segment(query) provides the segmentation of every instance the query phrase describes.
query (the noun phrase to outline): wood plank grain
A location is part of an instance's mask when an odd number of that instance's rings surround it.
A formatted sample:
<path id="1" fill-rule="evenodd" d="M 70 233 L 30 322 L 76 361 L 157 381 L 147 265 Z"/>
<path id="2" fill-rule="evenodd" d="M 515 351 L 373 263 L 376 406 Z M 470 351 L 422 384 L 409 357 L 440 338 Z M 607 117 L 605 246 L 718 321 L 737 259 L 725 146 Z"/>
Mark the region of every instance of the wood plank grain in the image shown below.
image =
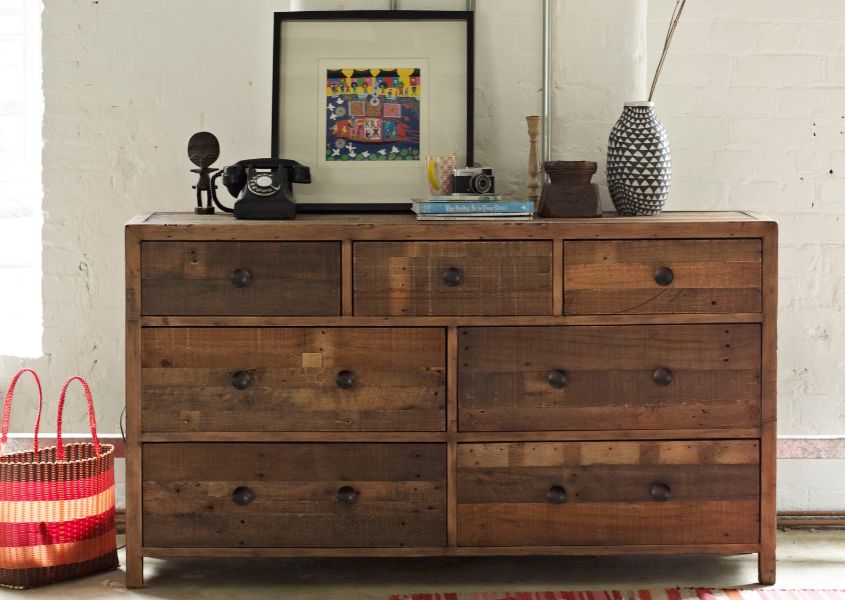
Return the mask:
<path id="1" fill-rule="evenodd" d="M 458 541 L 460 545 L 481 546 L 609 544 L 750 543 L 759 541 L 759 445 L 756 440 L 740 441 L 512 443 L 458 445 Z M 665 485 L 670 493 L 669 501 L 657 502 L 652 497 L 652 485 Z M 564 503 L 551 504 L 545 496 L 554 485 L 564 489 Z"/>
<path id="2" fill-rule="evenodd" d="M 442 444 L 145 444 L 144 449 L 144 544 L 155 546 L 231 546 L 298 547 L 437 546 L 446 544 L 446 447 Z M 353 505 L 339 502 L 338 491 L 345 486 L 352 487 L 358 495 Z M 236 488 L 248 487 L 253 499 L 244 505 L 233 501 Z"/>
<path id="3" fill-rule="evenodd" d="M 142 282 L 143 286 L 142 311 L 144 315 L 341 315 L 340 244 L 328 242 L 173 242 L 143 242 L 142 247 Z M 231 279 L 235 270 L 247 270 L 251 280 L 242 287 L 235 286 Z"/>
<path id="4" fill-rule="evenodd" d="M 458 408 L 459 398 L 458 393 L 459 351 L 458 347 L 459 341 L 459 333 L 457 327 L 447 327 L 447 431 L 452 432 L 458 431 Z"/>
<path id="5" fill-rule="evenodd" d="M 666 503 L 651 502 L 618 504 L 600 503 L 563 504 L 558 506 L 547 504 L 458 504 L 458 517 L 460 524 L 458 539 L 460 545 L 481 546 L 556 545 L 695 544 L 722 543 L 755 543 L 758 537 L 759 504 L 756 500 L 701 501 Z"/>
<path id="6" fill-rule="evenodd" d="M 353 314 L 353 265 L 352 242 L 344 239 L 341 243 L 341 278 L 342 282 L 341 289 L 341 314 L 345 316 L 349 316 Z"/>
<path id="7" fill-rule="evenodd" d="M 595 556 L 606 556 L 640 554 L 655 555 L 696 554 L 745 554 L 758 551 L 759 544 L 741 544 L 719 543 L 720 544 L 630 545 L 529 546 L 448 547 L 382 548 L 260 548 L 234 547 L 207 548 L 187 547 L 145 547 L 143 551 L 145 556 L 161 558 L 197 556 L 205 557 L 410 557 L 455 556 L 568 556 L 580 555 Z"/>
<path id="8" fill-rule="evenodd" d="M 584 225 L 597 224 L 604 226 L 623 224 L 629 226 L 649 226 L 658 231 L 663 224 L 677 222 L 688 223 L 751 222 L 769 219 L 748 211 L 664 211 L 657 215 L 640 217 L 635 220 L 606 211 L 599 222 L 594 218 L 543 218 L 530 223 L 531 225 L 562 224 L 575 224 L 577 229 Z M 482 223 L 468 222 L 429 224 L 420 222 L 410 211 L 404 214 L 394 213 L 348 213 L 298 214 L 296 220 L 285 222 L 285 229 L 298 229 L 319 224 L 350 227 L 355 226 L 377 227 L 397 223 L 414 224 L 418 229 L 456 227 L 472 229 L 482 227 Z M 132 223 L 143 222 L 151 226 L 191 227 L 202 226 L 217 228 L 228 225 L 233 229 L 248 230 L 257 228 L 275 231 L 277 235 L 282 235 L 288 231 L 279 231 L 278 222 L 238 221 L 228 214 L 198 215 L 190 211 L 160 211 L 151 213 L 142 213 L 132 219 Z M 519 222 L 498 222 L 496 226 L 525 225 Z"/>
<path id="9" fill-rule="evenodd" d="M 579 315 L 557 316 L 463 316 L 458 319 L 447 316 L 417 316 L 411 317 L 391 316 L 289 317 L 204 316 L 200 317 L 178 316 L 173 317 L 159 316 L 142 316 L 142 326 L 158 327 L 165 326 L 204 326 L 227 327 L 262 326 L 372 327 L 417 326 L 446 327 L 458 324 L 462 326 L 486 326 L 603 325 L 655 324 L 762 323 L 761 313 L 735 313 L 731 314 L 672 314 L 640 315 Z"/>
<path id="10" fill-rule="evenodd" d="M 776 536 L 777 516 L 776 512 L 777 450 L 777 347 L 778 227 L 776 223 L 768 223 L 769 227 L 763 239 L 763 309 L 762 342 L 762 413 L 761 464 L 761 548 L 758 559 L 758 576 L 761 583 L 770 585 L 775 583 L 776 575 Z"/>
<path id="11" fill-rule="evenodd" d="M 127 227 L 125 233 L 125 394 L 126 416 L 126 499 L 127 506 L 126 527 L 126 588 L 135 589 L 143 587 L 142 522 L 143 517 L 141 510 L 142 500 L 141 415 L 141 329 L 140 325 L 142 284 L 141 279 L 141 245 L 137 227 Z"/>
<path id="12" fill-rule="evenodd" d="M 550 441 L 602 441 L 625 440 L 730 439 L 758 439 L 761 434 L 760 429 L 747 429 L 701 429 L 639 430 L 556 431 L 480 432 L 396 432 L 374 431 L 321 432 L 309 431 L 302 432 L 252 431 L 194 432 L 190 431 L 170 432 L 142 432 L 142 441 L 147 442 L 362 442 L 453 442 Z"/>
<path id="13" fill-rule="evenodd" d="M 144 430 L 150 432 L 229 431 L 442 431 L 446 429 L 445 330 L 416 328 L 386 329 L 338 328 L 144 328 L 142 361 Z M 341 372 L 350 372 L 355 379 L 351 388 L 341 388 L 337 378 Z M 245 390 L 234 387 L 235 373 L 248 374 L 249 380 Z"/>
<path id="14" fill-rule="evenodd" d="M 525 468 L 554 466 L 631 465 L 670 466 L 691 465 L 759 465 L 759 444 L 756 440 L 670 441 L 611 441 L 602 442 L 561 442 L 460 444 L 458 451 L 458 469 L 498 468 L 502 467 Z"/>
<path id="15" fill-rule="evenodd" d="M 549 315 L 553 314 L 552 271 L 552 243 L 527 241 L 509 242 L 397 242 L 355 243 L 354 248 L 355 315 Z M 463 279 L 456 285 L 448 285 L 444 280 L 444 272 L 450 269 L 459 269 Z"/>
<path id="16" fill-rule="evenodd" d="M 346 239 L 356 241 L 387 240 L 431 241 L 454 240 L 651 239 L 682 239 L 745 238 L 760 237 L 764 234 L 768 221 L 738 212 L 668 212 L 656 216 L 633 219 L 606 214 L 602 219 L 539 219 L 528 222 L 504 222 L 484 223 L 476 222 L 432 223 L 418 222 L 414 215 L 299 215 L 295 221 L 285 222 L 282 228 L 277 222 L 239 221 L 227 215 L 196 216 L 186 213 L 155 213 L 139 227 L 144 240 L 177 240 L 266 241 L 277 240 L 328 241 Z"/>
<path id="17" fill-rule="evenodd" d="M 457 443 L 451 440 L 447 445 L 447 540 L 448 546 L 453 547 L 457 546 L 457 533 L 459 525 L 457 515 L 457 495 L 458 491 L 457 476 Z"/>
<path id="18" fill-rule="evenodd" d="M 555 315 L 563 315 L 564 307 L 564 260 L 563 255 L 564 249 L 563 240 L 553 240 L 553 311 Z"/>
<path id="19" fill-rule="evenodd" d="M 666 240 L 614 241 L 568 241 L 564 243 L 565 314 L 612 314 L 761 312 L 761 244 L 759 239 L 740 240 Z M 666 287 L 655 282 L 655 270 L 667 266 L 674 274 L 674 280 Z"/>
<path id="20" fill-rule="evenodd" d="M 651 326 L 518 327 L 460 328 L 459 421 L 461 431 L 486 431 L 623 429 L 720 428 L 760 427 L 760 330 L 758 325 L 655 325 Z M 657 368 L 670 369 L 674 377 L 666 387 L 655 384 L 654 373 Z M 549 374 L 557 369 L 566 372 L 566 385 L 560 389 L 549 384 Z"/>
<path id="21" fill-rule="evenodd" d="M 607 503 L 612 502 L 649 502 L 653 500 L 650 494 L 653 483 L 671 480 L 671 500 L 747 500 L 756 501 L 759 497 L 759 469 L 757 464 L 724 465 L 700 464 L 675 465 L 669 472 L 663 465 L 624 465 L 555 466 L 510 468 L 506 467 L 461 469 L 458 480 L 459 502 L 463 504 L 547 503 L 546 493 L 552 486 L 559 485 L 565 488 L 568 495 L 579 502 Z"/>

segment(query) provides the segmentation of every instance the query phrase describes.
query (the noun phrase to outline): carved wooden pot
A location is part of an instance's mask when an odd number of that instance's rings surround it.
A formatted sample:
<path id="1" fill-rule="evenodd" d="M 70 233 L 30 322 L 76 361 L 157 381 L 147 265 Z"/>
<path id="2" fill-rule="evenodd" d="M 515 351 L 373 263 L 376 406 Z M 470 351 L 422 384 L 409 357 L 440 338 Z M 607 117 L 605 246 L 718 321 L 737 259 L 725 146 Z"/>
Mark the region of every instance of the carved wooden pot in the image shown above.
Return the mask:
<path id="1" fill-rule="evenodd" d="M 598 186 L 590 182 L 597 169 L 597 163 L 590 161 L 546 161 L 543 166 L 551 181 L 543 186 L 538 212 L 541 217 L 595 217 L 601 215 L 599 205 Z"/>

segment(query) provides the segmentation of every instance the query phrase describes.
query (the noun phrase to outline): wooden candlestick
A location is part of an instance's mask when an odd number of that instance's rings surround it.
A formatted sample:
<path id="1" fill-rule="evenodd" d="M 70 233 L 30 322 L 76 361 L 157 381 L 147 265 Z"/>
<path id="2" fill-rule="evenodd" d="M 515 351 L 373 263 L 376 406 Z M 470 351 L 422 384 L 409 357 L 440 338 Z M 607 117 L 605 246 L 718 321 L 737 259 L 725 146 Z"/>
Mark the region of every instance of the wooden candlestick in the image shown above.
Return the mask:
<path id="1" fill-rule="evenodd" d="M 537 142 L 540 130 L 541 116 L 527 116 L 528 132 L 530 143 L 530 147 L 528 167 L 527 198 L 536 203 L 540 196 L 539 191 L 541 184 L 538 177 L 539 173 L 539 164 L 537 156 Z"/>

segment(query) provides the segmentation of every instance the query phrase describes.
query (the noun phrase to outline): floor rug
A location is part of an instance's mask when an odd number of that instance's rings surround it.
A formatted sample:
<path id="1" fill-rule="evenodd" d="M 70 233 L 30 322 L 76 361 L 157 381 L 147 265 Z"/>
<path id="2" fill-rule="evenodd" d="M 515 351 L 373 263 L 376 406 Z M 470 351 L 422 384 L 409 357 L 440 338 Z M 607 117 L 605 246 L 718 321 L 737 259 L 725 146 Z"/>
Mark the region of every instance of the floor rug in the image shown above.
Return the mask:
<path id="1" fill-rule="evenodd" d="M 845 590 L 797 590 L 751 589 L 747 590 L 696 588 L 676 588 L 674 589 L 650 590 L 559 592 L 479 592 L 457 593 L 420 593 L 390 596 L 390 600 L 845 600 Z"/>

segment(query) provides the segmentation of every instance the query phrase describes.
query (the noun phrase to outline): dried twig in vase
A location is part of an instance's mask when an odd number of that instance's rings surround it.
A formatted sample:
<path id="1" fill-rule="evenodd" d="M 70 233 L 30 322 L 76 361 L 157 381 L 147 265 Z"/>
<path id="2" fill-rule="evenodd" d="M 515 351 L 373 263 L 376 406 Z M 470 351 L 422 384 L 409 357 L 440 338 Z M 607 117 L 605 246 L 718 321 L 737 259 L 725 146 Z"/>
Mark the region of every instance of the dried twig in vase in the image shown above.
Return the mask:
<path id="1" fill-rule="evenodd" d="M 661 56 L 657 66 L 648 97 L 648 102 L 652 100 L 661 71 L 668 52 L 671 41 L 687 0 L 677 0 L 670 20 L 670 24 L 666 36 Z"/>

